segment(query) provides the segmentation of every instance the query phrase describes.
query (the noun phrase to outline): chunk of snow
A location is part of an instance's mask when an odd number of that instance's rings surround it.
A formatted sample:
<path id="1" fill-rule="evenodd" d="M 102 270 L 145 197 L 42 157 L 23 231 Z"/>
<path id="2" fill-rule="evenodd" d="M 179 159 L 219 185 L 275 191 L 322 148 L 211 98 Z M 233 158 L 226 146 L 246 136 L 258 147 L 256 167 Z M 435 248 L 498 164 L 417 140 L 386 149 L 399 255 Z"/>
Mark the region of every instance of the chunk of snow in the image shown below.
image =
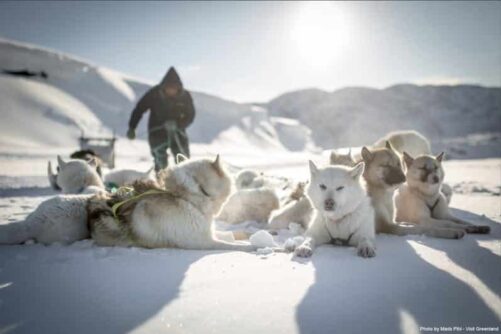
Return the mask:
<path id="1" fill-rule="evenodd" d="M 249 239 L 250 243 L 255 246 L 262 248 L 267 247 L 272 247 L 276 246 L 276 244 L 274 240 L 272 235 L 267 231 L 263 230 L 260 230 L 252 235 Z"/>

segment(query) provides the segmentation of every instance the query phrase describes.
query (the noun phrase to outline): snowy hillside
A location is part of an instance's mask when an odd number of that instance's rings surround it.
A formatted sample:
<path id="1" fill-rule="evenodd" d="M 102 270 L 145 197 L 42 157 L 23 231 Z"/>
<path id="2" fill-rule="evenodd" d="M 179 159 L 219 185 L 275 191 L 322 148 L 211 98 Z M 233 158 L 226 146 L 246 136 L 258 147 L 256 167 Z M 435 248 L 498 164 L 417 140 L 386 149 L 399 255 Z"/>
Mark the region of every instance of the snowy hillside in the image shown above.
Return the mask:
<path id="1" fill-rule="evenodd" d="M 296 119 L 313 130 L 314 141 L 323 148 L 355 146 L 371 143 L 388 132 L 400 129 L 414 129 L 420 131 L 433 141 L 456 138 L 474 134 L 501 133 L 501 88 L 490 88 L 466 85 L 452 86 L 419 86 L 406 84 L 393 86 L 382 90 L 366 88 L 345 88 L 330 93 L 316 89 L 310 89 L 287 93 L 270 101 L 267 106 L 272 116 L 283 116 Z"/>
<path id="2" fill-rule="evenodd" d="M 0 72 L 9 71 L 27 71 L 33 73 L 45 73 L 47 77 L 34 76 L 27 78 L 0 73 L 0 110 L 4 121 L 0 127 L 2 131 L 0 148 L 54 146 L 75 146 L 82 129 L 87 134 L 94 135 L 103 132 L 110 134 L 115 131 L 119 137 L 125 134 L 130 114 L 136 102 L 150 86 L 145 83 L 113 71 L 61 53 L 33 46 L 0 39 Z M 253 133 L 254 128 L 239 127 L 241 120 L 253 114 L 251 106 L 240 104 L 202 93 L 192 92 L 197 114 L 194 124 L 188 130 L 192 142 L 209 143 L 217 138 L 225 130 L 237 126 L 242 141 L 253 142 L 258 133 Z M 295 136 L 309 136 L 309 131 L 304 126 L 293 122 L 286 131 L 293 131 Z M 144 119 L 137 130 L 139 138 L 146 138 L 146 119 Z M 298 139 L 305 143 L 310 141 L 308 137 Z M 284 148 L 282 144 L 276 143 L 275 147 Z M 269 126 L 273 129 L 273 123 L 268 119 Z M 33 120 L 38 125 L 33 128 Z M 306 145 L 298 145 L 302 149 Z"/>

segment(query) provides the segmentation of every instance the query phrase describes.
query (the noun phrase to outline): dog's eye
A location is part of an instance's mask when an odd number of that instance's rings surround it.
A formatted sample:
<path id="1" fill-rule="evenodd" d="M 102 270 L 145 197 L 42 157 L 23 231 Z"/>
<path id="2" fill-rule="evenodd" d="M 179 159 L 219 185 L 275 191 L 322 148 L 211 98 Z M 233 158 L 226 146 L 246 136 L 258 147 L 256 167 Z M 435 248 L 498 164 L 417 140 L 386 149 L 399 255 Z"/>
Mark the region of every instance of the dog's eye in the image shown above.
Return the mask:
<path id="1" fill-rule="evenodd" d="M 320 184 L 319 186 L 321 190 L 326 190 L 327 188 L 324 184 Z"/>
<path id="2" fill-rule="evenodd" d="M 200 185 L 199 187 L 201 192 L 205 195 L 205 196 L 210 197 L 209 193 L 207 193 L 207 191 Z"/>
<path id="3" fill-rule="evenodd" d="M 344 189 L 344 186 L 340 186 L 336 188 L 336 191 L 340 191 L 340 190 Z"/>

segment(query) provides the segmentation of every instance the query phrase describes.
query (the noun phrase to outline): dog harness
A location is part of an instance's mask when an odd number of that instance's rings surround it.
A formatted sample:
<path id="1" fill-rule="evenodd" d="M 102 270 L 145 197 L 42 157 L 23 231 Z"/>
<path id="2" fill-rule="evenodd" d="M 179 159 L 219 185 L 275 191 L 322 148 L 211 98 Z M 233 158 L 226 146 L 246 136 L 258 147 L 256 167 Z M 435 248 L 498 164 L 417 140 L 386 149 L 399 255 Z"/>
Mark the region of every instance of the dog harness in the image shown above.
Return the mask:
<path id="1" fill-rule="evenodd" d="M 350 234 L 347 239 L 337 238 L 332 238 L 332 244 L 340 246 L 348 246 L 350 241 L 352 237 L 355 233 L 356 232 L 354 232 Z"/>
<path id="2" fill-rule="evenodd" d="M 131 187 L 121 187 L 116 191 L 119 192 L 124 192 L 125 195 L 130 197 L 122 201 L 116 203 L 111 207 L 114 218 L 118 220 L 117 212 L 119 208 L 125 204 L 130 202 L 141 198 L 148 195 L 171 193 L 165 190 L 156 189 L 152 189 L 140 194 L 137 194 L 135 190 Z"/>
<path id="3" fill-rule="evenodd" d="M 434 208 L 436 207 L 439 202 L 440 198 L 440 195 L 431 207 L 430 205 L 429 207 L 428 203 L 425 202 L 428 207 L 430 210 L 430 212 L 433 212 Z"/>

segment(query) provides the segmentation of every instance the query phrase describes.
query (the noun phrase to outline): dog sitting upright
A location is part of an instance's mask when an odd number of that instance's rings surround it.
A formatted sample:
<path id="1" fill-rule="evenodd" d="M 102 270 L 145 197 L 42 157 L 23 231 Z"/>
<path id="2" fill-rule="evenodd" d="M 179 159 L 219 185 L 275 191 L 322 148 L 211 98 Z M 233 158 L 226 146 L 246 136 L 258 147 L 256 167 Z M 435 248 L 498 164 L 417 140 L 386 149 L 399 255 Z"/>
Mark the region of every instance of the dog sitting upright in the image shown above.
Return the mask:
<path id="1" fill-rule="evenodd" d="M 410 222 L 424 227 L 456 234 L 458 238 L 463 237 L 465 232 L 470 233 L 490 233 L 490 226 L 477 226 L 461 219 L 453 216 L 450 211 L 446 200 L 443 194 L 440 190 L 444 177 L 444 172 L 442 166 L 443 153 L 435 157 L 428 155 L 421 155 L 414 159 L 404 151 L 404 159 L 407 169 L 407 183 L 400 187 L 395 197 L 396 213 L 396 220 L 400 222 Z"/>
<path id="2" fill-rule="evenodd" d="M 295 249 L 295 255 L 301 257 L 307 257 L 311 256 L 315 247 L 324 244 L 332 242 L 338 244 L 348 245 L 357 247 L 358 255 L 362 257 L 375 257 L 375 242 L 374 211 L 359 180 L 364 170 L 364 163 L 362 162 L 351 168 L 343 166 L 331 166 L 319 169 L 310 161 L 311 180 L 307 189 L 307 195 L 314 209 L 314 215 L 313 220 L 305 234 L 305 241 Z"/>
<path id="3" fill-rule="evenodd" d="M 215 161 L 205 159 L 185 161 L 185 157 L 178 155 L 178 165 L 168 168 L 160 179 L 164 183 L 163 187 L 158 187 L 155 182 L 151 181 L 143 189 L 137 188 L 138 195 L 131 199 L 118 193 L 113 195 L 98 195 L 88 201 L 88 218 L 92 237 L 98 245 L 111 246 L 133 246 L 149 248 L 156 248 L 175 247 L 187 249 L 203 249 L 249 251 L 255 250 L 254 246 L 248 244 L 232 243 L 219 240 L 214 236 L 213 220 L 230 194 L 232 182 L 229 176 L 223 167 L 218 156 Z"/>
<path id="4" fill-rule="evenodd" d="M 393 199 L 395 190 L 405 182 L 406 178 L 403 171 L 400 158 L 388 140 L 383 148 L 369 150 L 366 146 L 362 148 L 362 158 L 366 165 L 364 176 L 367 192 L 370 198 L 375 211 L 376 233 L 385 233 L 397 235 L 423 234 L 434 237 L 445 238 L 457 238 L 461 236 L 454 231 L 440 230 L 432 229 L 422 226 L 401 225 L 394 221 L 394 203 Z"/>

